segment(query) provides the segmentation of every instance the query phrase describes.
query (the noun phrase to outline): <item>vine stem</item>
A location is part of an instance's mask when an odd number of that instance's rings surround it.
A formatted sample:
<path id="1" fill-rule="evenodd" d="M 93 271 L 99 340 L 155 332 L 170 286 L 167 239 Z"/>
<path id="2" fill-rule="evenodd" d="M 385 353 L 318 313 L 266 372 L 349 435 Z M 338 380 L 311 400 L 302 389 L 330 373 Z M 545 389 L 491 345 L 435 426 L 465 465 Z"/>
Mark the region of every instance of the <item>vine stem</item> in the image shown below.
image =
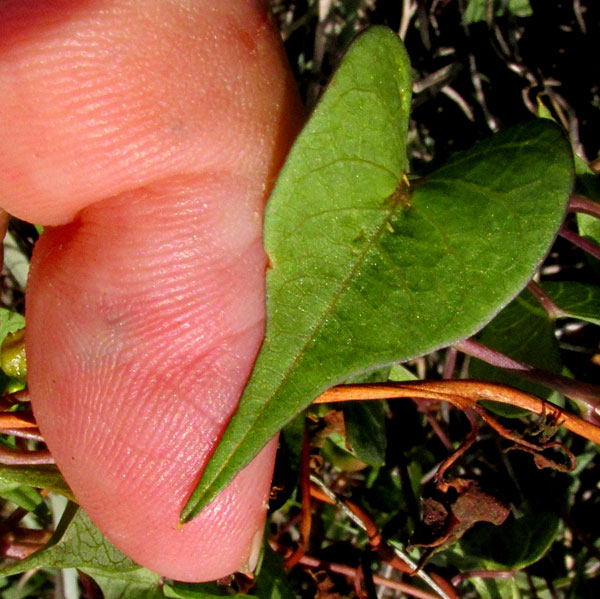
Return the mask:
<path id="1" fill-rule="evenodd" d="M 314 403 L 329 403 L 351 401 L 403 398 L 417 398 L 432 399 L 447 402 L 462 410 L 475 407 L 479 401 L 486 400 L 515 406 L 540 415 L 547 415 L 568 430 L 600 445 L 600 428 L 545 401 L 509 387 L 492 383 L 470 380 L 445 380 L 443 381 L 414 381 L 403 383 L 388 383 L 361 385 L 342 385 L 334 387 L 319 396 Z"/>
<path id="2" fill-rule="evenodd" d="M 7 465 L 34 465 L 53 464 L 55 463 L 53 458 L 48 450 L 17 450 L 0 446 L 0 464 Z"/>
<path id="3" fill-rule="evenodd" d="M 543 308 L 544 308 L 551 320 L 555 320 L 558 318 L 563 318 L 567 316 L 565 312 L 555 304 L 542 287 L 532 280 L 527 285 L 527 289 L 533 294 Z"/>
<path id="4" fill-rule="evenodd" d="M 596 385 L 581 382 L 556 374 L 543 371 L 525 363 L 513 359 L 482 344 L 472 339 L 466 339 L 455 344 L 456 348 L 460 351 L 495 366 L 514 373 L 523 378 L 557 391 L 574 400 L 583 402 L 596 413 L 600 408 L 600 388 Z"/>
<path id="5" fill-rule="evenodd" d="M 402 582 L 391 580 L 375 574 L 372 579 L 376 585 L 383 586 L 406 594 L 419 599 L 440 599 L 439 595 L 427 592 Z M 342 575 L 352 579 L 356 578 L 357 572 L 356 568 L 343 564 L 327 562 L 311 556 L 305 555 L 298 562 L 305 567 L 324 569 L 334 573 Z M 275 551 L 280 547 L 274 547 Z"/>
<path id="6" fill-rule="evenodd" d="M 600 246 L 592 242 L 580 235 L 576 233 L 563 224 L 559 231 L 559 235 L 561 236 L 595 258 L 600 260 Z"/>
<path id="7" fill-rule="evenodd" d="M 586 214 L 600 219 L 600 202 L 594 201 L 579 195 L 573 194 L 570 199 L 568 207 L 569 212 L 576 212 Z"/>
<path id="8" fill-rule="evenodd" d="M 36 429 L 37 426 L 30 411 L 24 412 L 0 413 L 0 428 L 5 429 Z"/>
<path id="9" fill-rule="evenodd" d="M 310 439 L 307 419 L 305 421 L 300 463 L 301 510 L 300 535 L 300 541 L 294 553 L 285 560 L 284 567 L 289 569 L 298 563 L 308 548 L 312 523 L 311 508 L 310 458 Z"/>

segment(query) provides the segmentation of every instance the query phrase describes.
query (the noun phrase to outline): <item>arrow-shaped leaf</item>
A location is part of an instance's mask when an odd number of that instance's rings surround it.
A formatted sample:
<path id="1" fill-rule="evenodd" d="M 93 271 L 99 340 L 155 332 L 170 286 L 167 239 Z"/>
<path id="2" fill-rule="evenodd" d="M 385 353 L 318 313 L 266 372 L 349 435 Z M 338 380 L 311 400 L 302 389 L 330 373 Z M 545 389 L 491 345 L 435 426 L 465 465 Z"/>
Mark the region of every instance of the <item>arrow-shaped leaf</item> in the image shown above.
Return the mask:
<path id="1" fill-rule="evenodd" d="M 267 329 L 265 341 L 239 405 L 182 514 L 184 522 L 192 518 L 249 462 L 273 435 L 324 390 L 352 376 L 446 346 L 476 332 L 523 288 L 550 248 L 564 213 L 572 181 L 572 160 L 569 145 L 558 126 L 541 119 L 500 134 L 455 157 L 448 165 L 410 187 L 406 178 L 406 140 L 410 92 L 409 61 L 400 40 L 388 30 L 376 27 L 363 35 L 352 46 L 313 115 L 291 151 L 268 204 L 265 219 L 265 246 L 272 264 L 267 276 Z"/>

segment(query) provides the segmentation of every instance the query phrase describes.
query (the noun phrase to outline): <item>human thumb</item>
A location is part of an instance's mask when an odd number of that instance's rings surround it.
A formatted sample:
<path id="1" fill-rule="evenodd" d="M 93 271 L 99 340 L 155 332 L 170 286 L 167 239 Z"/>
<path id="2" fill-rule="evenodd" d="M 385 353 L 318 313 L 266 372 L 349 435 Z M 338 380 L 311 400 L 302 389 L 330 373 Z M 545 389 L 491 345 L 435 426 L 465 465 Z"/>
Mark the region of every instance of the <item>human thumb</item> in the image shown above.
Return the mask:
<path id="1" fill-rule="evenodd" d="M 180 527 L 178 515 L 237 403 L 250 372 L 264 333 L 264 274 L 266 262 L 261 240 L 262 207 L 300 122 L 301 110 L 282 50 L 261 0 L 44 0 L 6 0 L 0 4 L 0 205 L 12 215 L 47 226 L 34 251 L 27 291 L 27 349 L 30 393 L 36 420 L 59 467 L 83 508 L 109 540 L 141 565 L 168 577 L 186 581 L 214 580 L 250 564 L 261 538 L 276 442 L 267 446 L 218 498 L 190 523 Z"/>

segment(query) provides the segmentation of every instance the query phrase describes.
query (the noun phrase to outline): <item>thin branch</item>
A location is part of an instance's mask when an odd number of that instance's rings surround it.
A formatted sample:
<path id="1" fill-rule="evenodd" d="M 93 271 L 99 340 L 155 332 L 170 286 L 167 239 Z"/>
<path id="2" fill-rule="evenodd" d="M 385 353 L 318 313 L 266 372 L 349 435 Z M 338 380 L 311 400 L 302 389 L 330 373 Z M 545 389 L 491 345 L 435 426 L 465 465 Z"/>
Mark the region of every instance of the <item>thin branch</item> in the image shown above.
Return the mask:
<path id="1" fill-rule="evenodd" d="M 302 496 L 301 501 L 301 519 L 300 528 L 301 538 L 297 548 L 292 555 L 285 560 L 284 567 L 291 568 L 298 563 L 300 559 L 305 553 L 308 547 L 311 529 L 311 495 L 310 472 L 310 442 L 308 426 L 308 420 L 305 420 L 304 428 L 303 441 L 301 452 L 300 467 L 300 484 Z"/>
<path id="2" fill-rule="evenodd" d="M 39 442 L 43 442 L 44 440 L 38 428 L 34 427 L 35 428 L 0 428 L 0 434 L 2 434 L 31 440 Z"/>
<path id="3" fill-rule="evenodd" d="M 32 414 L 31 411 L 25 411 L 21 412 L 0 412 L 0 429 L 31 429 L 38 428 Z"/>
<path id="4" fill-rule="evenodd" d="M 492 383 L 469 380 L 446 380 L 444 381 L 414 381 L 403 383 L 389 383 L 362 385 L 341 385 L 330 389 L 316 399 L 314 403 L 327 403 L 366 400 L 401 398 L 425 398 L 448 402 L 462 410 L 473 407 L 480 401 L 487 400 L 519 407 L 534 413 L 547 416 L 568 430 L 600 445 L 600 428 L 549 403 L 512 388 Z"/>
<path id="5" fill-rule="evenodd" d="M 11 449 L 6 447 L 0 446 L 0 464 L 7 465 L 31 465 L 54 464 L 54 460 L 48 450 L 42 450 L 24 451 Z"/>
<path id="6" fill-rule="evenodd" d="M 595 243 L 576 233 L 563 224 L 559 231 L 559 235 L 572 243 L 595 258 L 600 260 L 600 247 Z"/>
<path id="7" fill-rule="evenodd" d="M 570 198 L 568 209 L 569 212 L 576 212 L 586 214 L 600 219 L 600 202 L 592 200 L 580 195 L 574 194 Z"/>
<path id="8" fill-rule="evenodd" d="M 456 348 L 451 346 L 447 349 L 446 354 L 443 370 L 442 378 L 449 379 L 453 377 L 454 372 L 456 365 L 457 352 Z"/>
<path id="9" fill-rule="evenodd" d="M 440 595 L 435 595 L 412 586 L 401 582 L 388 579 L 378 575 L 373 575 L 374 584 L 401 592 L 418 599 L 440 599 Z M 310 568 L 319 568 L 327 570 L 331 572 L 343 575 L 353 580 L 356 576 L 356 569 L 346 565 L 330 562 L 326 562 L 314 557 L 305 555 L 300 560 L 300 564 Z"/>
<path id="10" fill-rule="evenodd" d="M 566 317 L 568 315 L 555 304 L 542 287 L 532 280 L 528 283 L 527 288 L 536 298 L 541 305 L 545 310 L 550 318 L 553 320 Z"/>
<path id="11" fill-rule="evenodd" d="M 446 472 L 459 458 L 463 456 L 476 441 L 479 430 L 479 427 L 474 415 L 471 410 L 466 410 L 464 412 L 468 419 L 471 426 L 471 429 L 467 437 L 460 445 L 440 466 L 436 474 L 436 479 L 437 487 L 446 492 L 448 488 L 444 480 L 444 476 Z"/>
<path id="12" fill-rule="evenodd" d="M 406 34 L 410 23 L 417 9 L 417 3 L 413 0 L 403 0 L 402 5 L 402 9 L 401 20 L 398 33 L 399 37 L 403 40 L 405 40 Z"/>
<path id="13" fill-rule="evenodd" d="M 466 354 L 513 373 L 521 377 L 561 393 L 574 400 L 584 402 L 595 412 L 600 408 L 600 386 L 574 380 L 557 374 L 546 372 L 519 361 L 515 360 L 472 339 L 466 339 L 455 344 L 456 348 Z"/>
<path id="14" fill-rule="evenodd" d="M 11 406 L 30 402 L 30 397 L 28 389 L 23 389 L 13 393 L 6 394 L 0 397 L 0 400 L 4 402 L 8 402 Z"/>
<path id="15" fill-rule="evenodd" d="M 385 562 L 402 572 L 417 576 L 438 593 L 442 599 L 453 599 L 426 571 L 418 569 L 417 564 L 395 543 L 388 544 L 383 542 L 381 535 L 374 521 L 364 510 L 348 500 L 340 498 L 332 491 L 316 475 L 311 475 L 311 480 L 318 488 L 318 492 L 312 495 L 319 499 L 322 492 L 326 497 L 326 502 L 337 506 L 360 528 L 367 534 L 371 547 L 378 552 Z M 449 584 L 444 580 L 443 583 Z"/>

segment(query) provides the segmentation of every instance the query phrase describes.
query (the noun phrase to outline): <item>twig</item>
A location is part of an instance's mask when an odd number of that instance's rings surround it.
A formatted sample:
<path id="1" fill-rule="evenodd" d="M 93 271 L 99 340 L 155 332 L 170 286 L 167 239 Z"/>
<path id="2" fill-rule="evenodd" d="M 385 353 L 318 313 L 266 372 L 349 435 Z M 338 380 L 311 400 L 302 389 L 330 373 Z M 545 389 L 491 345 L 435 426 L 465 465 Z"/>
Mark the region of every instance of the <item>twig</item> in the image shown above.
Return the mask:
<path id="1" fill-rule="evenodd" d="M 48 450 L 42 450 L 24 451 L 11 449 L 6 447 L 0 446 L 0 464 L 9 465 L 30 465 L 53 464 L 55 463 L 53 458 Z"/>
<path id="2" fill-rule="evenodd" d="M 373 580 L 375 584 L 398 591 L 419 599 L 440 599 L 440 595 L 435 595 L 412 586 L 401 582 L 388 579 L 378 575 L 373 575 Z M 305 555 L 301 559 L 299 563 L 307 567 L 314 568 L 321 568 L 331 572 L 343 575 L 353 580 L 356 575 L 356 569 L 346 565 L 330 562 L 326 562 L 314 557 Z"/>
<path id="3" fill-rule="evenodd" d="M 527 288 L 535 297 L 547 313 L 550 319 L 554 320 L 558 318 L 563 318 L 567 316 L 567 314 L 557 306 L 547 294 L 542 287 L 532 280 L 528 283 Z"/>
<path id="4" fill-rule="evenodd" d="M 402 9 L 401 20 L 398 33 L 399 37 L 403 40 L 405 40 L 406 34 L 410 23 L 417 9 L 417 3 L 413 0 L 403 0 L 402 5 Z"/>
<path id="5" fill-rule="evenodd" d="M 358 575 L 356 579 L 357 594 L 365 599 L 377 599 L 376 591 L 373 574 L 371 567 L 371 563 L 372 561 L 370 555 L 363 553 L 357 573 Z"/>
<path id="6" fill-rule="evenodd" d="M 452 379 L 456 364 L 457 351 L 455 347 L 450 347 L 447 351 L 443 369 L 442 378 L 447 379 Z"/>
<path id="7" fill-rule="evenodd" d="M 448 488 L 444 480 L 444 476 L 446 472 L 459 458 L 465 454 L 472 445 L 476 442 L 479 429 L 478 424 L 471 410 L 466 410 L 464 412 L 468 419 L 471 426 L 471 429 L 466 439 L 461 444 L 440 466 L 436 474 L 436 486 L 446 492 Z"/>
<path id="8" fill-rule="evenodd" d="M 570 199 L 568 209 L 571 212 L 577 212 L 586 214 L 600 219 L 600 202 L 591 200 L 581 195 L 573 194 Z"/>
<path id="9" fill-rule="evenodd" d="M 316 399 L 314 403 L 328 403 L 350 401 L 401 398 L 418 398 L 435 399 L 448 402 L 462 410 L 473 407 L 480 401 L 485 400 L 506 404 L 521 408 L 540 415 L 546 415 L 570 431 L 600 445 L 600 428 L 549 403 L 512 388 L 492 383 L 470 380 L 447 380 L 445 381 L 414 381 L 403 383 L 389 383 L 362 385 L 341 385 L 328 390 Z"/>
<path id="10" fill-rule="evenodd" d="M 43 442 L 44 440 L 38 428 L 34 427 L 35 428 L 0 428 L 0 434 L 22 438 L 31 440 L 39 442 Z"/>
<path id="11" fill-rule="evenodd" d="M 466 339 L 455 344 L 456 348 L 466 354 L 513 373 L 521 377 L 546 387 L 560 392 L 574 400 L 583 402 L 589 406 L 595 411 L 600 407 L 600 386 L 581 382 L 556 374 L 546 372 L 519 361 L 513 359 L 482 344 L 472 339 Z"/>
<path id="12" fill-rule="evenodd" d="M 595 258 L 600 260 L 600 247 L 596 243 L 592 242 L 571 230 L 567 226 L 563 224 L 559 231 L 559 235 L 572 243 Z"/>
<path id="13" fill-rule="evenodd" d="M 0 413 L 0 429 L 36 429 L 37 425 L 30 410 L 20 412 L 4 412 Z"/>
<path id="14" fill-rule="evenodd" d="M 300 486 L 302 495 L 301 506 L 301 518 L 300 529 L 301 537 L 298 546 L 292 555 L 285 560 L 284 567 L 291 568 L 298 563 L 301 557 L 305 554 L 309 541 L 311 529 L 311 496 L 310 473 L 310 441 L 308 427 L 308 421 L 305 420 L 303 439 L 300 464 Z"/>
<path id="15" fill-rule="evenodd" d="M 327 502 L 337 506 L 358 526 L 366 533 L 370 544 L 388 564 L 402 572 L 417 576 L 438 593 L 442 599 L 453 599 L 427 572 L 417 569 L 417 564 L 404 552 L 400 546 L 394 543 L 387 544 L 382 541 L 381 535 L 376 525 L 370 516 L 357 505 L 347 500 L 340 498 L 332 491 L 316 475 L 311 475 L 311 480 L 327 498 Z M 388 558 L 385 554 L 391 554 Z"/>

